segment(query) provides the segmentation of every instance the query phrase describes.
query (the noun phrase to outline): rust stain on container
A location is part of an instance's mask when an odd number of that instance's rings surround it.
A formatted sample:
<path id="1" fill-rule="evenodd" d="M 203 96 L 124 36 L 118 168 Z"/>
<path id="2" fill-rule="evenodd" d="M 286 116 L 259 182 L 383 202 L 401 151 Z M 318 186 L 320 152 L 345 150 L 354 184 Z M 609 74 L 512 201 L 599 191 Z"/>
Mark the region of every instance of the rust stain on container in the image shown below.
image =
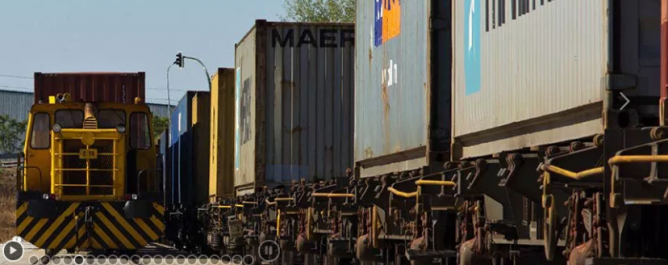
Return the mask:
<path id="1" fill-rule="evenodd" d="M 388 90 L 388 86 L 386 82 L 383 82 L 382 86 L 382 90 L 383 112 L 383 127 L 384 131 L 385 147 L 389 147 L 390 144 L 389 137 L 386 136 L 390 134 L 390 108 Z"/>
<path id="2" fill-rule="evenodd" d="M 145 72 L 129 73 L 114 72 L 110 73 L 100 73 L 96 72 L 86 73 L 42 73 L 38 72 L 34 74 L 34 102 L 48 102 L 49 96 L 54 96 L 60 93 L 69 93 L 73 101 L 115 102 L 133 104 L 135 96 L 145 99 Z"/>

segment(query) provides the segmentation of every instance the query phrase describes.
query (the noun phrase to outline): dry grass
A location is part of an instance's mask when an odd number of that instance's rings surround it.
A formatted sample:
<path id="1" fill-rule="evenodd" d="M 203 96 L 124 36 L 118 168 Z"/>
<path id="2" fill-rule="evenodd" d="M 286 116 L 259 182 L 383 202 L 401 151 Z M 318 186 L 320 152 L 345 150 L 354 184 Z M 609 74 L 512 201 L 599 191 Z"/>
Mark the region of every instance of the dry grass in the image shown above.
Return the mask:
<path id="1" fill-rule="evenodd" d="M 13 169 L 0 169 L 0 242 L 5 242 L 15 236 L 15 218 L 16 196 L 16 171 Z"/>

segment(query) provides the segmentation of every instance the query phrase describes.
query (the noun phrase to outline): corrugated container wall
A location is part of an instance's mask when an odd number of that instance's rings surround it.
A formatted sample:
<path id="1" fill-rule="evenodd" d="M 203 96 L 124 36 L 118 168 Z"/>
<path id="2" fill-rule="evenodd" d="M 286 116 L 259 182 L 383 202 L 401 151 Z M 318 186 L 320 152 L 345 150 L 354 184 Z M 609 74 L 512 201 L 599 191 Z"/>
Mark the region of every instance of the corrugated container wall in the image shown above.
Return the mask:
<path id="1" fill-rule="evenodd" d="M 487 1 L 465 0 L 454 2 L 454 106 L 454 158 L 483 156 L 498 152 L 567 141 L 602 133 L 605 126 L 615 125 L 602 119 L 604 111 L 621 107 L 618 94 L 610 93 L 611 89 L 627 89 L 624 94 L 631 97 L 633 105 L 640 104 L 642 98 L 658 103 L 659 83 L 660 25 L 660 1 L 614 1 L 615 6 L 608 6 L 610 1 L 561 0 L 557 1 L 525 1 Z M 658 114 L 656 106 L 638 108 L 641 118 Z"/>
<path id="2" fill-rule="evenodd" d="M 135 97 L 140 97 L 145 103 L 145 76 L 144 72 L 132 73 L 40 73 L 38 72 L 34 74 L 34 90 L 35 94 L 34 101 L 36 103 L 40 102 L 49 103 L 49 96 L 55 96 L 59 93 L 70 93 L 72 101 L 116 102 L 130 104 L 134 103 Z"/>
<path id="3" fill-rule="evenodd" d="M 169 205 L 195 205 L 208 202 L 209 163 L 210 141 L 209 135 L 210 131 L 210 96 L 208 92 L 199 92 L 189 91 L 179 102 L 172 114 L 172 124 L 170 130 L 170 139 L 171 175 L 168 180 L 171 184 L 171 198 L 167 198 Z"/>
<path id="4" fill-rule="evenodd" d="M 237 193 L 252 192 L 254 187 L 271 186 L 303 178 L 308 180 L 327 179 L 337 176 L 345 176 L 345 169 L 353 166 L 352 150 L 353 132 L 353 119 L 354 53 L 355 37 L 353 24 L 297 23 L 278 23 L 259 20 L 255 26 L 236 46 L 236 88 L 235 181 Z"/>
<path id="5" fill-rule="evenodd" d="M 441 167 L 443 162 L 449 157 L 451 76 L 450 72 L 451 52 L 449 27 L 451 14 L 451 1 L 421 0 L 406 1 L 384 0 L 375 1 L 357 1 L 356 48 L 355 129 L 354 156 L 362 177 L 384 174 L 390 172 L 409 170 L 425 167 Z"/>
<path id="6" fill-rule="evenodd" d="M 235 73 L 234 69 L 219 68 L 217 72 L 212 78 L 211 99 L 211 127 L 210 140 L 211 144 L 209 172 L 209 197 L 212 202 L 221 199 L 228 199 L 234 197 L 234 164 L 235 106 L 235 87 L 234 83 L 235 77 Z"/>

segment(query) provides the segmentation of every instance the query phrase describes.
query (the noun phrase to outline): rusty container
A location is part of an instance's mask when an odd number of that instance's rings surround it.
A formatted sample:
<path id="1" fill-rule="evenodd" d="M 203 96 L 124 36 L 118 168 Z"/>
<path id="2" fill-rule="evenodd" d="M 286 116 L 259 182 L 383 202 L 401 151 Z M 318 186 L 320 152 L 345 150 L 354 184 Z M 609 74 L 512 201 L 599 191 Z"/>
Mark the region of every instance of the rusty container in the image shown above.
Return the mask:
<path id="1" fill-rule="evenodd" d="M 129 73 L 44 73 L 36 72 L 34 75 L 34 103 L 49 103 L 49 96 L 55 96 L 60 93 L 70 93 L 72 101 L 103 102 L 114 102 L 132 104 L 137 96 L 145 100 L 145 72 Z"/>
<path id="2" fill-rule="evenodd" d="M 272 187 L 302 178 L 311 181 L 345 175 L 346 168 L 353 167 L 352 149 L 354 117 L 354 64 L 355 30 L 353 24 L 268 22 L 259 19 L 255 25 L 236 46 L 235 75 L 235 177 L 236 195 L 248 193 L 265 185 Z"/>
<path id="3" fill-rule="evenodd" d="M 607 129 L 618 129 L 656 125 L 658 120 L 658 106 L 660 91 L 660 57 L 661 1 L 496 1 L 464 0 L 453 2 L 453 114 L 453 159 L 459 159 L 486 156 L 505 151 L 511 151 L 571 141 L 603 133 Z M 625 98 L 631 99 L 628 105 Z"/>
<path id="4" fill-rule="evenodd" d="M 450 22 L 452 1 L 414 1 L 379 0 L 375 1 L 357 1 L 356 38 L 356 53 L 355 130 L 354 157 L 358 173 L 363 177 L 427 167 L 437 169 L 449 158 L 450 136 L 451 57 Z"/>

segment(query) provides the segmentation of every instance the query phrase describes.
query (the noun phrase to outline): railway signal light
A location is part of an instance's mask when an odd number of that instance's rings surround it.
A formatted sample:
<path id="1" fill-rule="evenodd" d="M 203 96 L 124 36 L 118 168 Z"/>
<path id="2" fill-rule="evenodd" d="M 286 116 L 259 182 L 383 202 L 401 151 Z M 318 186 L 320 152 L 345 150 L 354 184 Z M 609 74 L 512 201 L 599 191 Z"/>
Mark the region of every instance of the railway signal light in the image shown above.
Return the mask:
<path id="1" fill-rule="evenodd" d="M 184 66 L 184 57 L 182 53 L 180 52 L 179 51 L 176 55 L 176 59 L 174 63 L 175 64 L 180 68 L 183 68 Z"/>

